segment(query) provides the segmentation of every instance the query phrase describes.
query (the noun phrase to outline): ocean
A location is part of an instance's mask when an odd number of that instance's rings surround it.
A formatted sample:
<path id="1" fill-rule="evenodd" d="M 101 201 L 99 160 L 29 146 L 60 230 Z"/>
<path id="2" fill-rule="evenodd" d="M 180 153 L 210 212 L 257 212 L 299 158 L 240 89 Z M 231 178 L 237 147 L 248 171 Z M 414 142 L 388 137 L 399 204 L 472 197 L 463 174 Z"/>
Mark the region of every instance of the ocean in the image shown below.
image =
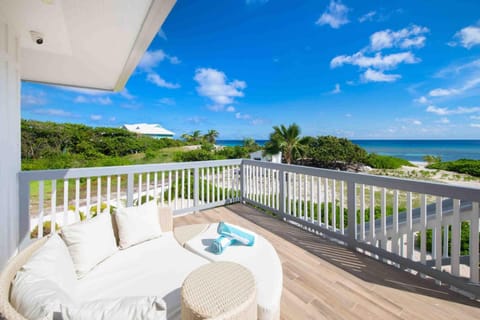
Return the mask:
<path id="1" fill-rule="evenodd" d="M 423 161 L 423 156 L 428 155 L 440 156 L 443 161 L 450 161 L 460 159 L 473 159 L 480 160 L 480 140 L 353 140 L 351 141 L 359 145 L 370 153 L 374 153 L 402 158 L 411 161 Z M 243 140 L 218 140 L 217 144 L 225 146 L 231 146 L 242 145 Z M 255 140 L 258 144 L 263 145 L 268 140 Z"/>

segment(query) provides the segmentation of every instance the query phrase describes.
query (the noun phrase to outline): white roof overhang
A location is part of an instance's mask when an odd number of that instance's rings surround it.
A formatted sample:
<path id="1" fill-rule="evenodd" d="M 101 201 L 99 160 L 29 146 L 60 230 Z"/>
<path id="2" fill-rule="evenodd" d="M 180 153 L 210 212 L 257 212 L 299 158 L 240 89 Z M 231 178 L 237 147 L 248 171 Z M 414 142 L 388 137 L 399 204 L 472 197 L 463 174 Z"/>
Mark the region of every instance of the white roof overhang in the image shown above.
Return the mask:
<path id="1" fill-rule="evenodd" d="M 121 91 L 177 0 L 0 0 L 0 12 L 6 16 L 19 35 L 21 80 L 45 83 L 117 91 Z M 37 44 L 30 31 L 39 32 L 44 38 L 43 44 Z"/>

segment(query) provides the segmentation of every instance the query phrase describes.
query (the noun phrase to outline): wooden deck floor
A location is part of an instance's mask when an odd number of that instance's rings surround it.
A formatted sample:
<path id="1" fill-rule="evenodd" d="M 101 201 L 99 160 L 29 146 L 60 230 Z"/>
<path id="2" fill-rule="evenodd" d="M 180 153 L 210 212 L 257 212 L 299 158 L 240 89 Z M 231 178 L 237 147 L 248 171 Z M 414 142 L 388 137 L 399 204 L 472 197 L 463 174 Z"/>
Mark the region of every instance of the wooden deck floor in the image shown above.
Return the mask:
<path id="1" fill-rule="evenodd" d="M 445 288 L 436 285 L 432 282 L 407 273 L 347 249 L 330 241 L 304 231 L 270 216 L 261 213 L 250 207 L 240 204 L 217 208 L 186 216 L 175 218 L 175 226 L 196 223 L 216 222 L 222 220 L 248 228 L 268 239 L 275 247 L 282 263 L 284 287 L 282 296 L 281 319 L 457 319 L 480 319 L 480 303 L 466 298 Z"/>

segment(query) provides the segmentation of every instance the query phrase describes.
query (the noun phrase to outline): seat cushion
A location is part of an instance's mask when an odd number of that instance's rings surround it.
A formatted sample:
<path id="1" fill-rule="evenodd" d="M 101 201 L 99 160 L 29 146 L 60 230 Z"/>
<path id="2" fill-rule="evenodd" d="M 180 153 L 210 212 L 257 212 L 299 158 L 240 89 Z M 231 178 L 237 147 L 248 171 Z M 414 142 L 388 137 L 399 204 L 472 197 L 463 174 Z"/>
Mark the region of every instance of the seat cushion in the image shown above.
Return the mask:
<path id="1" fill-rule="evenodd" d="M 160 236 L 162 235 L 162 231 L 160 225 L 158 213 L 158 206 L 154 200 L 138 206 L 134 206 L 125 208 L 118 208 L 115 214 L 116 225 L 118 229 L 119 243 L 119 247 L 123 249 Z"/>
<path id="2" fill-rule="evenodd" d="M 239 244 L 234 244 L 226 248 L 223 253 L 218 255 L 213 253 L 209 248 L 211 244 L 219 235 L 217 232 L 217 223 L 210 225 L 205 231 L 185 243 L 185 248 L 193 252 L 210 261 L 230 261 L 238 263 L 244 266 L 251 271 L 255 278 L 257 289 L 258 319 L 277 319 L 279 314 L 280 302 L 283 284 L 283 275 L 281 263 L 275 250 L 271 244 L 266 239 L 255 233 L 256 240 L 252 247 Z"/>
<path id="3" fill-rule="evenodd" d="M 183 281 L 190 272 L 209 261 L 182 248 L 174 238 L 172 232 L 166 232 L 159 238 L 147 241 L 140 244 L 118 252 L 100 264 L 79 281 L 79 296 L 82 301 L 125 297 L 146 296 L 157 296 L 163 298 L 167 305 L 167 319 L 178 319 L 180 315 L 180 289 Z"/>
<path id="4" fill-rule="evenodd" d="M 77 275 L 80 278 L 100 263 L 118 250 L 115 237 L 113 231 L 111 217 L 109 213 L 101 213 L 92 219 L 66 226 L 62 230 L 61 235 L 67 246 L 73 261 Z"/>
<path id="5" fill-rule="evenodd" d="M 166 303 L 160 298 L 151 296 L 149 297 L 127 297 L 112 299 L 105 299 L 88 302 L 78 305 L 61 305 L 61 320 L 100 320 L 123 319 L 160 320 L 166 319 Z"/>

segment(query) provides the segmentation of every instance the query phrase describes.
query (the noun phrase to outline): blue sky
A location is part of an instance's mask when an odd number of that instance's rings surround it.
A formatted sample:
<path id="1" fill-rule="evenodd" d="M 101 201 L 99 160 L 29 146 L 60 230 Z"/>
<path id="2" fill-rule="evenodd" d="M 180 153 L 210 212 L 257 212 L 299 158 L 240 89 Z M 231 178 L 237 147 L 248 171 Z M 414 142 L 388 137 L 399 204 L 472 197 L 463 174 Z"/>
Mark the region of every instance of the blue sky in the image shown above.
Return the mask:
<path id="1" fill-rule="evenodd" d="M 122 93 L 112 93 L 55 87 L 24 82 L 22 86 L 22 118 L 79 123 L 97 126 L 120 126 L 125 123 L 158 123 L 180 135 L 195 130 L 215 129 L 221 133 L 220 139 L 267 138 L 273 125 L 297 122 L 305 135 L 333 135 L 357 139 L 430 138 L 480 138 L 480 4 L 477 0 L 435 1 L 373 1 L 215 0 L 179 0 Z"/>

